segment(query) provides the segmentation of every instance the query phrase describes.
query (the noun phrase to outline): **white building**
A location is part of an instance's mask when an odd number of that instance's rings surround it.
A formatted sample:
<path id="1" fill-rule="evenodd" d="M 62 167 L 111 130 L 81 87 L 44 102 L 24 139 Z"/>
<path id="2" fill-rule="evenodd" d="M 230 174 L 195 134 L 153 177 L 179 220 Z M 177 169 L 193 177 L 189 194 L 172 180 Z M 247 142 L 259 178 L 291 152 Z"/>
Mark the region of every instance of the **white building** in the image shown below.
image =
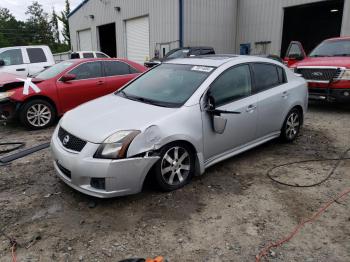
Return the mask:
<path id="1" fill-rule="evenodd" d="M 153 57 L 156 50 L 162 55 L 171 49 L 181 46 L 213 46 L 217 53 L 236 53 L 271 54 L 283 55 L 289 42 L 293 40 L 299 40 L 305 45 L 308 52 L 323 39 L 337 36 L 350 35 L 350 0 L 215 0 L 84 0 L 69 16 L 70 32 L 73 51 L 86 50 L 99 50 L 112 56 L 125 57 L 141 63 L 147 59 Z"/>

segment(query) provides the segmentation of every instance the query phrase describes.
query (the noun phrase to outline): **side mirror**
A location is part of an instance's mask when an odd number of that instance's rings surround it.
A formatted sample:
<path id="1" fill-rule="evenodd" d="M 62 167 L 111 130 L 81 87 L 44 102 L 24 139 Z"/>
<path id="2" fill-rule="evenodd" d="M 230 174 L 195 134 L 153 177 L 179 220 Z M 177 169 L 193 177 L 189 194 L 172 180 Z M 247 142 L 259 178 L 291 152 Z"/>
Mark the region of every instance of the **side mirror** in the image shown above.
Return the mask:
<path id="1" fill-rule="evenodd" d="M 5 61 L 1 59 L 0 60 L 0 66 L 5 66 Z"/>
<path id="2" fill-rule="evenodd" d="M 76 79 L 76 75 L 72 74 L 65 74 L 67 75 L 63 75 L 60 80 L 63 82 L 66 82 L 71 81 L 75 79 Z"/>

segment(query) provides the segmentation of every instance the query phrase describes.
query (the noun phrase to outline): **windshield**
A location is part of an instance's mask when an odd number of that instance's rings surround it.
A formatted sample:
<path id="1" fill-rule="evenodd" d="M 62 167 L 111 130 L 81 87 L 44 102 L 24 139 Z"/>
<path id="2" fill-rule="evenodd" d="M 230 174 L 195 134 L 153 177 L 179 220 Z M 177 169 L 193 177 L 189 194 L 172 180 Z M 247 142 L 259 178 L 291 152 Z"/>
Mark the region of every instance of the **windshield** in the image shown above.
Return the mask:
<path id="1" fill-rule="evenodd" d="M 170 55 L 166 55 L 166 59 L 182 58 L 187 57 L 188 53 L 189 53 L 189 49 L 181 49 L 179 50 L 178 50 L 169 54 Z"/>
<path id="2" fill-rule="evenodd" d="M 317 57 L 338 56 L 350 56 L 350 40 L 330 40 L 332 41 L 327 41 L 323 42 L 319 45 L 310 53 L 310 57 Z"/>
<path id="3" fill-rule="evenodd" d="M 34 77 L 45 80 L 52 78 L 63 72 L 65 70 L 74 64 L 74 62 L 64 61 L 59 63 L 41 72 L 36 75 L 34 75 Z"/>
<path id="4" fill-rule="evenodd" d="M 213 67 L 172 64 L 162 64 L 149 71 L 134 81 L 116 94 L 130 99 L 165 107 L 179 107 L 185 103 L 214 69 Z"/>

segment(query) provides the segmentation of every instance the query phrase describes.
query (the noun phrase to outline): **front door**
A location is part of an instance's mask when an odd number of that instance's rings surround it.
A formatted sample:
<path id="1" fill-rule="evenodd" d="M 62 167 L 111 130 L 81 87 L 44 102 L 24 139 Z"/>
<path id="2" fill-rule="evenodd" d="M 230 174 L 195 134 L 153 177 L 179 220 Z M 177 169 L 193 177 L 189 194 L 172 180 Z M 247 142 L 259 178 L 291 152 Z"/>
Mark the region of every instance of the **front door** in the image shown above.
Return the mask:
<path id="1" fill-rule="evenodd" d="M 227 119 L 226 127 L 223 134 L 216 133 L 213 128 L 212 123 L 212 117 L 210 113 L 203 111 L 202 115 L 203 123 L 204 145 L 204 156 L 206 162 L 213 160 L 218 157 L 242 146 L 252 141 L 256 138 L 257 122 L 257 95 L 252 95 L 252 83 L 250 69 L 249 65 L 245 64 L 230 68 L 220 75 L 212 84 L 207 94 L 214 99 L 216 109 L 228 111 L 237 111 L 241 114 L 221 114 L 222 117 Z"/>
<path id="2" fill-rule="evenodd" d="M 68 74 L 72 74 L 76 76 L 74 80 L 65 82 L 59 81 L 57 82 L 58 92 L 63 113 L 83 103 L 91 100 L 106 94 L 106 82 L 102 72 L 102 63 L 99 61 L 95 62 L 87 62 L 79 65 L 70 71 Z"/>
<path id="3" fill-rule="evenodd" d="M 4 65 L 0 66 L 0 72 L 3 73 L 10 73 L 25 77 L 28 75 L 28 70 L 27 65 L 24 60 L 24 56 L 21 48 L 18 48 L 14 49 L 9 49 L 4 51 L 0 53 L 0 58 L 4 63 Z"/>

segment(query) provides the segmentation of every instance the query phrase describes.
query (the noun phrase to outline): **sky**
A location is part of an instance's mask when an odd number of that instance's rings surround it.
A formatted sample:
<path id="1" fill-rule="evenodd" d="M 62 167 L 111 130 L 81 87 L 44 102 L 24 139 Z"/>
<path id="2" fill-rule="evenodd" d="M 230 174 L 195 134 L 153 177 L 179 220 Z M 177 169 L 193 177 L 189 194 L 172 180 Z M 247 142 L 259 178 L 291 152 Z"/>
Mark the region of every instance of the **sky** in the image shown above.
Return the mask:
<path id="1" fill-rule="evenodd" d="M 26 20 L 26 16 L 25 14 L 27 7 L 35 0 L 0 0 L 0 7 L 3 7 L 8 8 L 15 17 L 18 20 L 22 20 L 22 21 Z M 53 8 L 55 8 L 56 13 L 60 13 L 64 8 L 65 2 L 65 0 L 37 0 L 43 7 L 43 8 L 46 12 L 50 14 L 51 13 Z M 84 0 L 69 0 L 71 8 L 72 11 L 79 3 L 83 1 Z"/>

